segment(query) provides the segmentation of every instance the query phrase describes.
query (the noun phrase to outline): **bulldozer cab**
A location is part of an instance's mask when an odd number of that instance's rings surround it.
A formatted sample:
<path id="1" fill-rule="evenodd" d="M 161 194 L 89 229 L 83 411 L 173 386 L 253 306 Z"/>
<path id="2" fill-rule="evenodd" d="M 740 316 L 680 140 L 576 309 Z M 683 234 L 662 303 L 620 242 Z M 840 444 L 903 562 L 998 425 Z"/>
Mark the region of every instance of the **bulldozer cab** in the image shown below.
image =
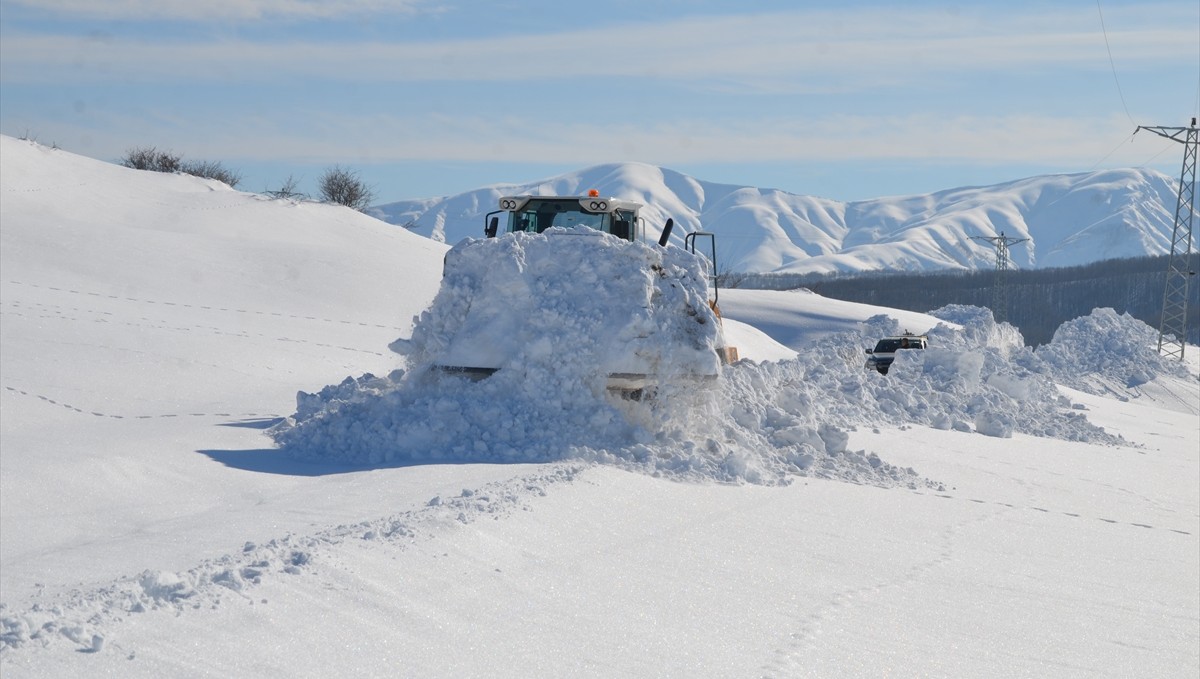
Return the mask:
<path id="1" fill-rule="evenodd" d="M 635 202 L 601 197 L 593 191 L 588 196 L 580 197 L 517 196 L 500 198 L 499 209 L 485 216 L 485 235 L 490 238 L 500 233 L 500 212 L 507 213 L 507 223 L 503 232 L 508 233 L 520 231 L 541 233 L 552 227 L 575 228 L 585 228 L 612 234 L 623 240 L 636 241 L 639 237 L 642 229 L 638 213 L 642 205 Z"/>
<path id="2" fill-rule="evenodd" d="M 502 233 L 541 233 L 553 228 L 558 233 L 607 233 L 631 243 L 639 242 L 645 235 L 644 220 L 638 215 L 644 204 L 599 195 L 598 191 L 592 190 L 585 196 L 504 196 L 499 199 L 499 209 L 485 214 L 484 231 L 487 238 L 495 238 Z M 731 364 L 738 360 L 738 349 L 725 344 L 718 301 L 718 282 L 715 237 L 713 233 L 698 231 L 684 235 L 684 249 L 703 260 L 704 270 L 702 274 L 707 280 L 708 305 L 716 318 L 718 342 L 715 348 L 719 364 Z M 641 366 L 638 352 L 629 352 L 618 357 L 638 367 L 609 369 L 607 386 L 639 400 L 647 387 L 653 390 L 658 378 L 654 366 Z M 438 364 L 442 370 L 483 378 L 497 371 L 499 360 L 479 358 L 488 352 L 480 346 L 470 351 L 454 349 L 455 355 Z M 668 246 L 675 220 L 667 218 L 657 244 L 664 249 Z M 648 276 L 648 280 L 657 281 L 671 275 L 681 275 L 678 271 L 672 274 L 659 267 L 657 276 Z M 634 249 L 612 248 L 615 253 Z M 481 244 L 467 241 L 466 246 L 473 247 Z M 544 239 L 530 239 L 533 243 Z"/>
<path id="3" fill-rule="evenodd" d="M 500 233 L 526 232 L 541 233 L 552 227 L 572 229 L 589 229 L 611 234 L 623 240 L 634 242 L 642 238 L 644 227 L 639 212 L 643 205 L 636 202 L 601 196 L 594 188 L 585 196 L 506 196 L 499 199 L 499 209 L 485 214 L 485 236 L 492 239 Z M 709 232 L 697 231 L 685 235 L 685 249 L 704 258 L 709 286 L 709 305 L 718 313 L 718 280 L 715 235 Z M 673 220 L 668 218 L 658 245 L 666 247 L 672 230 Z M 507 221 L 502 232 L 500 223 L 500 213 L 507 213 Z"/>

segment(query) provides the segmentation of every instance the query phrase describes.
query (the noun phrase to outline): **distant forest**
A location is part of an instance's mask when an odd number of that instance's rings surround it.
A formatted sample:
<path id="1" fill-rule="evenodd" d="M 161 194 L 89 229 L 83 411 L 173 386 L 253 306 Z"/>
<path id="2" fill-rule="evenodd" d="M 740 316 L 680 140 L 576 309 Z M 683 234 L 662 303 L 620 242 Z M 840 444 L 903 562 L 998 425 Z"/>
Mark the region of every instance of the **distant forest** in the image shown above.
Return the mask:
<path id="1" fill-rule="evenodd" d="M 1168 256 L 1109 260 L 1075 267 L 1007 271 L 1005 275 L 1008 294 L 1007 321 L 1020 329 L 1028 345 L 1035 347 L 1050 341 L 1056 329 L 1064 322 L 1090 314 L 1094 308 L 1109 307 L 1120 313 L 1127 313 L 1158 330 L 1161 317 Z M 825 297 L 920 312 L 926 312 L 952 303 L 992 308 L 995 270 L 912 273 L 824 274 L 754 274 L 737 277 L 738 287 L 781 290 L 807 288 Z M 1194 275 L 1200 268 L 1200 254 L 1192 253 L 1188 259 L 1193 276 L 1189 279 L 1187 329 L 1189 343 L 1200 344 L 1200 282 Z"/>

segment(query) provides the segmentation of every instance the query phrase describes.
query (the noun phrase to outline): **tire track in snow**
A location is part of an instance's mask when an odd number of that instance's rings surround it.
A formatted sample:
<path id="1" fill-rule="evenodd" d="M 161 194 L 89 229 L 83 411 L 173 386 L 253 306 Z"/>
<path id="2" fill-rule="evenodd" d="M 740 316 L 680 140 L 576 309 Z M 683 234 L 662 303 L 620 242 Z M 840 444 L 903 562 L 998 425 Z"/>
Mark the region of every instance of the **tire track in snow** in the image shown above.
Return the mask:
<path id="1" fill-rule="evenodd" d="M 404 329 L 396 326 L 352 320 L 329 318 L 280 312 L 238 308 L 234 305 L 197 304 L 111 294 L 31 283 L 9 279 L 8 284 L 87 297 L 132 302 L 141 304 L 209 311 L 229 312 L 254 316 L 267 316 L 297 320 L 316 321 L 342 325 L 393 330 L 401 333 Z"/>
<path id="2" fill-rule="evenodd" d="M 54 185 L 40 186 L 24 186 L 20 187 L 6 186 L 3 187 L 3 193 L 20 194 L 37 194 L 51 192 L 58 192 L 92 185 L 90 182 L 82 181 Z"/>
<path id="3" fill-rule="evenodd" d="M 916 582 L 934 570 L 948 565 L 955 559 L 954 540 L 957 534 L 969 526 L 997 518 L 1012 511 L 1024 511 L 1053 516 L 1062 516 L 1083 521 L 1096 521 L 1115 527 L 1122 526 L 1148 530 L 1160 530 L 1192 537 L 1192 532 L 1168 527 L 1160 528 L 1150 524 L 1137 521 L 1123 521 L 1101 516 L 1088 517 L 1076 512 L 1058 511 L 1036 506 L 1023 506 L 1005 502 L 967 497 L 938 492 L 932 493 L 909 489 L 912 494 L 1002 508 L 993 512 L 948 526 L 938 533 L 939 547 L 937 557 L 912 564 L 899 577 L 874 584 L 847 589 L 834 593 L 813 612 L 795 618 L 797 626 L 785 636 L 783 645 L 775 652 L 774 657 L 759 669 L 763 677 L 790 676 L 802 668 L 799 664 L 806 650 L 817 645 L 831 619 L 889 589 L 901 588 Z"/>
<path id="4" fill-rule="evenodd" d="M 955 542 L 958 534 L 970 526 L 988 521 L 1004 514 L 1006 510 L 998 510 L 949 525 L 938 532 L 936 555 L 931 558 L 915 562 L 894 577 L 872 584 L 834 592 L 823 604 L 818 605 L 815 611 L 796 617 L 796 628 L 787 634 L 781 647 L 776 650 L 771 660 L 760 667 L 761 677 L 790 676 L 803 669 L 800 663 L 805 656 L 807 650 L 817 645 L 833 619 L 887 591 L 906 587 L 920 580 L 933 571 L 947 566 L 956 559 Z M 918 491 L 909 491 L 922 495 L 928 495 Z"/>
<path id="5" fill-rule="evenodd" d="M 1072 519 L 1091 520 L 1096 520 L 1112 525 L 1130 526 L 1145 529 L 1156 530 L 1160 528 L 1150 524 L 1138 521 L 1123 521 L 1101 516 L 1088 517 L 1081 513 L 1063 510 L 1052 510 L 1047 508 L 1031 505 L 1025 506 L 1006 502 L 965 497 L 942 493 L 932 493 L 934 497 L 952 500 L 969 502 L 977 504 L 998 506 L 1016 510 L 1023 510 L 1036 512 L 1042 514 L 1068 517 Z M 1165 527 L 1161 529 L 1184 535 L 1194 535 L 1190 532 L 1173 528 Z M 908 491 L 920 495 L 930 495 L 932 494 L 917 490 Z M 1116 490 L 1125 490 L 1114 487 L 1108 486 Z M 1141 497 L 1134 493 L 1136 497 Z"/>
<path id="6" fill-rule="evenodd" d="M 1021 463 L 1016 463 L 990 456 L 975 454 L 974 458 L 992 464 L 1001 465 L 1056 477 L 1065 478 L 1097 486 L 1107 491 L 1125 495 L 1134 498 L 1158 511 L 1173 514 L 1179 513 L 1175 506 L 1161 499 L 1108 482 L 1073 473 L 1067 473 Z M 1138 449 L 1143 444 L 1133 444 L 1129 450 L 1140 455 L 1146 455 L 1145 451 Z M 1010 478 L 996 473 L 997 478 L 1006 479 Z M 1072 516 L 1077 515 L 1067 513 Z"/>
<path id="7" fill-rule="evenodd" d="M 250 339 L 259 338 L 272 341 L 293 343 L 378 356 L 387 356 L 383 352 L 289 337 L 278 337 L 261 333 L 249 333 L 242 331 L 227 331 L 215 326 L 195 325 L 183 326 L 170 324 L 160 319 L 152 319 L 144 316 L 135 321 L 119 321 L 108 318 L 115 316 L 110 312 L 106 312 L 36 303 L 27 307 L 18 302 L 8 302 L 4 303 L 15 310 L 0 310 L 0 316 L 9 316 L 80 322 L 89 322 L 136 328 L 146 328 L 165 331 L 187 332 L 200 331 L 217 335 Z M 95 314 L 97 318 L 87 318 L 67 315 L 63 312 L 64 308 L 79 314 Z"/>
<path id="8" fill-rule="evenodd" d="M 271 419 L 279 419 L 285 416 L 279 414 L 250 412 L 238 413 L 229 412 L 207 413 L 168 413 L 152 415 L 121 415 L 83 408 L 40 394 L 34 393 L 4 384 L 4 390 L 16 394 L 37 399 L 51 405 L 60 407 L 80 414 L 93 416 L 99 418 L 119 420 L 140 420 L 163 419 L 187 417 L 204 418 L 224 418 L 237 417 Z"/>
<path id="9" fill-rule="evenodd" d="M 457 526 L 469 524 L 482 518 L 501 519 L 517 511 L 529 511 L 534 500 L 547 495 L 550 488 L 571 482 L 588 466 L 572 462 L 547 465 L 543 470 L 487 484 L 477 489 L 463 489 L 459 495 L 447 498 L 435 496 L 420 507 L 381 518 L 331 527 L 308 535 L 288 534 L 260 545 L 247 541 L 239 551 L 207 560 L 182 572 L 148 571 L 123 577 L 90 589 L 75 589 L 30 602 L 27 609 L 16 611 L 0 602 L 0 652 L 11 653 L 21 649 L 71 641 L 82 652 L 101 652 L 105 647 L 120 648 L 120 643 L 109 643 L 117 627 L 130 616 L 156 611 L 182 615 L 191 610 L 215 609 L 228 605 L 267 605 L 268 601 L 250 596 L 255 588 L 269 580 L 277 581 L 296 576 L 321 577 L 323 572 L 341 568 L 334 550 L 350 544 L 404 550 L 415 544 L 433 540 Z"/>
<path id="10" fill-rule="evenodd" d="M 0 317 L 6 316 L 92 323 L 175 332 L 200 332 L 229 337 L 250 339 L 257 338 L 275 342 L 298 344 L 383 357 L 389 355 L 382 352 L 298 338 L 226 330 L 221 327 L 201 324 L 181 325 L 143 316 L 135 320 L 117 320 L 117 315 L 112 312 L 84 306 L 65 306 L 36 302 L 27 304 L 19 300 L 6 300 L 0 312 Z M 322 322 L 340 325 L 401 331 L 398 327 L 354 321 L 209 305 L 202 305 L 117 295 L 11 280 L 8 284 L 74 295 L 85 301 L 90 299 L 123 301 L 166 308 L 173 307 L 184 309 L 268 316 L 296 320 Z M 276 413 L 236 412 L 133 414 L 113 413 L 81 406 L 16 386 L 5 384 L 2 388 L 11 393 L 36 399 L 73 412 L 98 418 L 118 420 L 144 420 L 187 417 L 202 418 L 246 418 L 279 419 L 285 416 Z"/>

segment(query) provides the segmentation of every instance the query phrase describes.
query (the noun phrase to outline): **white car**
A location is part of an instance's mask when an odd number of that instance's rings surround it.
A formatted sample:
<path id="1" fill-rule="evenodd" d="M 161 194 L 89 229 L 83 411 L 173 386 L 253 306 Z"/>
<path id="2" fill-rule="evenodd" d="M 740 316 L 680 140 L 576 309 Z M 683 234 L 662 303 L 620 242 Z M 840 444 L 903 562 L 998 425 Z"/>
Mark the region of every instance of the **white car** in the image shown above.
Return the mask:
<path id="1" fill-rule="evenodd" d="M 886 337 L 879 340 L 874 349 L 867 349 L 866 353 L 870 355 L 866 362 L 866 368 L 876 370 L 882 374 L 887 374 L 889 368 L 895 357 L 897 350 L 925 349 L 927 345 L 927 337 L 906 332 L 901 335 Z"/>

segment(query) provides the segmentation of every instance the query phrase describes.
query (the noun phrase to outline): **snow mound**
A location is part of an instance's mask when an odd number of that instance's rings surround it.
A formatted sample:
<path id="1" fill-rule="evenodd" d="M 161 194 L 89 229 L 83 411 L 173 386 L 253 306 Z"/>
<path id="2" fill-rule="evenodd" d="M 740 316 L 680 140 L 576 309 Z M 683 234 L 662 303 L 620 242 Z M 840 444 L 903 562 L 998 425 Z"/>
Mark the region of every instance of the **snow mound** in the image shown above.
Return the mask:
<path id="1" fill-rule="evenodd" d="M 721 398 L 738 435 L 760 450 L 771 450 L 788 431 L 921 426 L 1007 438 L 1016 434 L 1109 444 L 1125 443 L 1087 421 L 1058 391 L 1051 377 L 1027 366 L 1035 361 L 1014 327 L 995 323 L 989 310 L 970 307 L 948 307 L 930 313 L 962 327 L 940 324 L 929 332 L 930 346 L 927 350 L 899 352 L 887 376 L 865 369 L 864 347 L 873 346 L 877 338 L 901 332 L 897 321 L 883 314 L 866 320 L 858 330 L 834 335 L 790 361 L 758 365 L 740 364 L 724 372 Z M 829 467 L 830 460 L 815 458 L 803 473 L 843 477 L 846 470 Z"/>
<path id="2" fill-rule="evenodd" d="M 721 380 L 704 379 L 720 372 L 715 348 L 722 343 L 719 322 L 707 304 L 707 286 L 700 259 L 678 248 L 629 243 L 601 234 L 578 235 L 546 232 L 464 242 L 449 252 L 444 283 L 430 308 L 417 319 L 412 338 L 392 343 L 411 366 L 383 378 L 367 375 L 298 398 L 297 414 L 272 430 L 275 440 L 296 458 L 363 465 L 397 465 L 444 462 L 546 462 L 569 459 L 598 461 L 668 475 L 730 482 L 781 483 L 791 474 L 808 473 L 878 484 L 915 483 L 916 474 L 845 449 L 846 435 L 833 427 L 804 418 L 766 436 L 754 431 L 756 417 L 731 417 L 729 403 L 766 403 L 753 411 L 765 411 L 778 394 L 754 394 L 753 382 L 743 382 L 747 393 L 729 394 Z M 604 388 L 612 373 L 651 374 L 658 378 L 652 400 L 627 401 Z M 499 368 L 489 379 L 478 381 L 433 369 L 434 364 Z M 740 365 L 723 371 L 728 375 L 742 371 Z M 777 424 L 788 417 L 782 413 L 771 420 Z"/>
<path id="3" fill-rule="evenodd" d="M 717 380 L 687 378 L 718 372 L 714 349 L 722 341 L 718 322 L 706 305 L 707 289 L 700 261 L 685 251 L 623 242 L 608 236 L 555 234 L 466 241 L 450 251 L 442 286 L 432 305 L 416 321 L 412 337 L 392 344 L 409 359 L 409 368 L 380 379 L 369 374 L 298 398 L 296 414 L 272 430 L 273 437 L 290 454 L 301 459 L 359 465 L 399 465 L 456 462 L 540 463 L 564 460 L 587 460 L 682 478 L 774 484 L 802 475 L 889 486 L 929 483 L 912 470 L 896 468 L 869 452 L 847 450 L 848 431 L 861 427 L 921 425 L 1006 438 L 1017 434 L 1116 444 L 1124 442 L 1093 425 L 1056 388 L 1057 372 L 1035 357 L 1015 327 L 995 322 L 989 310 L 953 305 L 930 313 L 945 322 L 930 330 L 928 350 L 900 352 L 886 377 L 866 368 L 863 348 L 900 331 L 897 321 L 883 314 L 868 319 L 856 329 L 810 345 L 793 360 L 757 364 L 748 360 L 722 368 Z M 650 400 L 629 402 L 604 389 L 609 373 L 630 371 L 664 375 Z M 433 369 L 434 364 L 498 368 L 490 378 L 479 381 Z"/>
<path id="4" fill-rule="evenodd" d="M 610 374 L 715 375 L 719 367 L 715 347 L 722 343 L 719 322 L 708 305 L 703 259 L 684 250 L 625 241 L 591 229 L 552 228 L 541 234 L 519 232 L 492 239 L 469 239 L 447 252 L 444 276 L 436 300 L 417 320 L 411 341 L 395 343 L 392 348 L 409 356 L 412 365 L 480 367 L 523 372 L 525 382 L 541 389 L 549 379 L 557 390 L 572 384 L 596 393 Z"/>
<path id="5" fill-rule="evenodd" d="M 788 398 L 781 390 L 781 368 L 795 365 L 794 361 L 759 366 L 748 362 L 726 368 L 718 385 L 671 385 L 660 387 L 652 401 L 626 401 L 612 394 L 593 394 L 566 384 L 558 392 L 544 390 L 548 383 L 523 383 L 515 371 L 502 371 L 481 382 L 447 375 L 436 379 L 398 371 L 385 379 L 367 375 L 301 398 L 307 407 L 274 429 L 271 434 L 291 455 L 308 460 L 369 465 L 395 465 L 433 463 L 539 463 L 567 460 L 591 461 L 681 479 L 780 484 L 793 475 L 816 476 L 886 486 L 924 484 L 914 471 L 898 469 L 869 454 L 848 450 L 845 430 L 820 422 L 802 409 L 811 397 Z M 323 407 L 314 413 L 312 405 L 319 401 Z"/>
<path id="6" fill-rule="evenodd" d="M 1035 353 L 1041 364 L 1040 369 L 1061 384 L 1088 393 L 1099 395 L 1136 388 L 1163 376 L 1188 379 L 1190 374 L 1184 363 L 1164 357 L 1157 352 L 1158 332 L 1151 327 L 1127 314 L 1119 314 L 1110 308 L 1096 308 L 1091 314 L 1062 324 L 1055 333 L 1050 343 L 1038 348 Z"/>
<path id="7" fill-rule="evenodd" d="M 648 447 L 656 437 L 642 425 L 632 423 L 622 410 L 628 406 L 606 392 L 608 376 L 614 373 L 652 374 L 663 378 L 659 392 L 672 392 L 675 377 L 694 387 L 692 376 L 716 375 L 719 323 L 708 305 L 701 260 L 684 250 L 625 242 L 599 232 L 552 229 L 544 234 L 513 233 L 494 239 L 465 241 L 447 253 L 445 277 L 431 306 L 416 319 L 412 338 L 397 340 L 391 347 L 407 357 L 410 368 L 382 378 L 366 375 L 313 395 L 299 394 L 297 414 L 272 432 L 277 441 L 298 458 L 376 465 L 439 462 L 543 462 L 573 458 L 619 458 L 642 461 L 655 458 Z M 436 366 L 495 368 L 496 372 L 483 382 L 441 371 Z"/>
<path id="8" fill-rule="evenodd" d="M 625 401 L 602 388 L 605 361 L 629 324 L 612 309 L 588 297 L 607 282 L 632 279 L 646 268 L 678 266 L 686 274 L 644 277 L 639 285 L 654 287 L 654 281 L 669 281 L 673 312 L 645 326 L 654 313 L 642 319 L 641 349 L 667 360 L 683 336 L 682 354 L 689 357 L 710 353 L 717 336 L 710 323 L 697 323 L 688 310 L 705 297 L 704 282 L 674 248 L 637 254 L 637 267 L 620 256 L 554 259 L 536 251 L 552 242 L 542 238 L 495 242 L 491 248 L 518 248 L 523 256 L 504 259 L 538 265 L 493 278 L 485 261 L 476 262 L 448 276 L 432 306 L 418 320 L 412 340 L 397 341 L 413 363 L 381 379 L 367 374 L 298 398 L 298 412 L 271 432 L 290 455 L 309 460 L 366 465 L 480 462 L 529 463 L 584 459 L 677 478 L 768 484 L 787 483 L 793 476 L 810 476 L 886 486 L 932 484 L 913 470 L 894 467 L 874 453 L 849 450 L 847 432 L 856 428 L 919 425 L 1005 438 L 1017 434 L 1110 444 L 1125 443 L 1092 424 L 1059 393 L 1052 377 L 1011 326 L 996 323 L 987 309 L 952 306 L 931 313 L 948 321 L 929 331 L 930 349 L 900 353 L 887 376 L 865 369 L 863 348 L 901 329 L 885 314 L 870 318 L 857 329 L 813 345 L 793 360 L 757 364 L 748 360 L 723 368 L 715 381 L 664 380 L 650 401 Z M 502 368 L 484 381 L 431 371 L 429 365 L 449 351 L 456 334 L 494 339 Z M 491 318 L 472 326 L 469 300 L 516 280 L 526 287 L 542 286 L 534 295 L 510 293 L 523 324 L 490 305 Z M 700 334 L 656 332 L 680 322 L 704 329 Z M 586 285 L 570 286 L 572 275 Z"/>

